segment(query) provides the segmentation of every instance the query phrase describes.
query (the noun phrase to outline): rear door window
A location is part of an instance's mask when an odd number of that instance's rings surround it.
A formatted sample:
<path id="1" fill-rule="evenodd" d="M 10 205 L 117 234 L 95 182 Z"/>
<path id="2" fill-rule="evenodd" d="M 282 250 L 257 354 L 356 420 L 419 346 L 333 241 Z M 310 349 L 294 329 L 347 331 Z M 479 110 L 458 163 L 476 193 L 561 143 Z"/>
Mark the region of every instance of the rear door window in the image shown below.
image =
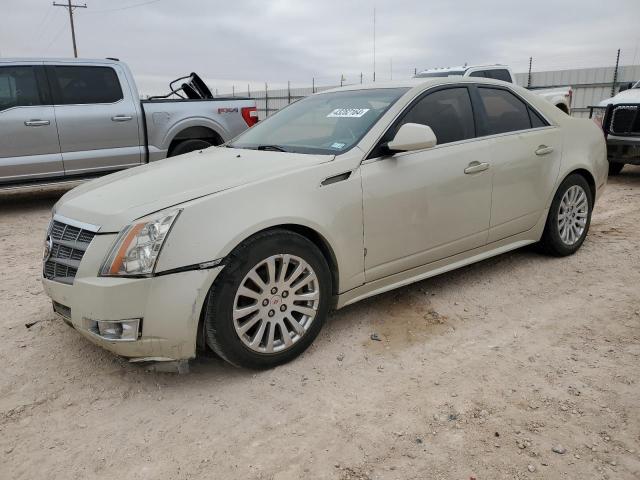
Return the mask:
<path id="1" fill-rule="evenodd" d="M 529 115 L 531 120 L 532 128 L 540 128 L 548 125 L 544 119 L 537 113 L 531 108 L 529 106 Z"/>
<path id="2" fill-rule="evenodd" d="M 43 104 L 38 86 L 35 68 L 31 66 L 4 66 L 0 68 L 0 111 L 19 106 L 35 106 Z"/>
<path id="3" fill-rule="evenodd" d="M 486 135 L 490 135 L 528 129 L 532 127 L 527 105 L 515 95 L 505 89 L 482 87 L 478 87 L 478 92 L 485 112 L 486 122 Z"/>
<path id="4" fill-rule="evenodd" d="M 55 103 L 59 105 L 114 103 L 124 98 L 118 77 L 113 68 L 98 66 L 54 66 L 50 71 L 53 75 L 53 89 L 55 97 Z"/>

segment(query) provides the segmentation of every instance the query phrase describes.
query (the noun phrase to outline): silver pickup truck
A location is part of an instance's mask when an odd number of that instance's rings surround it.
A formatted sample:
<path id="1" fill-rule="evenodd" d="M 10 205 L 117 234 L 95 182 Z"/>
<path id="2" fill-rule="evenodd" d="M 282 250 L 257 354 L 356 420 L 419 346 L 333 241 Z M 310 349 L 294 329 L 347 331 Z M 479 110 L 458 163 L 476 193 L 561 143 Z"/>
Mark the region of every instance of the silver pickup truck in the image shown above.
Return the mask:
<path id="1" fill-rule="evenodd" d="M 247 98 L 213 97 L 210 91 L 195 73 L 172 82 L 170 94 L 141 101 L 133 76 L 126 64 L 115 59 L 98 60 L 0 59 L 0 189 L 19 185 L 44 183 L 95 176 L 226 142 L 258 121 L 255 101 Z"/>

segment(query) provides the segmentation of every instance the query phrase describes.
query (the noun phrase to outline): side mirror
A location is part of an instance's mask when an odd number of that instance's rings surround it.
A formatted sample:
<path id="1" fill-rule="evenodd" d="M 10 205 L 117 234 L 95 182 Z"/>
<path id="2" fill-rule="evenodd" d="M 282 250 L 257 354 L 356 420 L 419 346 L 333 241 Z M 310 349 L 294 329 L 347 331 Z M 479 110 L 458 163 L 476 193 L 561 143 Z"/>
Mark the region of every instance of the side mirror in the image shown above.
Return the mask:
<path id="1" fill-rule="evenodd" d="M 428 126 L 412 123 L 406 123 L 400 127 L 393 140 L 387 143 L 386 148 L 392 153 L 421 150 L 434 147 L 437 143 L 437 139 L 435 134 L 432 129 Z"/>
<path id="2" fill-rule="evenodd" d="M 621 92 L 632 88 L 634 84 L 633 82 L 628 82 L 630 83 L 625 83 L 621 85 L 620 84 L 619 92 Z"/>

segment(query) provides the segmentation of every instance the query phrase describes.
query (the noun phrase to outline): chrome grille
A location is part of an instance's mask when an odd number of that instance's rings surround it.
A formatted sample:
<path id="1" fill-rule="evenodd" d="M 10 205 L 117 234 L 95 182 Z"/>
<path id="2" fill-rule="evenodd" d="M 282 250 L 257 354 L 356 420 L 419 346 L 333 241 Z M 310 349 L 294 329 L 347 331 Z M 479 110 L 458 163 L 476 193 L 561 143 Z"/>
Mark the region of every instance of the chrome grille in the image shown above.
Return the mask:
<path id="1" fill-rule="evenodd" d="M 86 225 L 80 226 L 79 222 L 74 222 L 76 225 L 54 218 L 49 228 L 48 235 L 48 241 L 50 238 L 51 244 L 49 258 L 44 262 L 43 273 L 45 278 L 68 284 L 72 284 L 84 254 L 97 232 L 98 228 L 91 225 Z"/>
<path id="2" fill-rule="evenodd" d="M 615 106 L 613 109 L 609 132 L 614 135 L 619 134 L 625 135 L 634 134 L 640 135 L 640 107 L 637 105 L 623 105 L 621 106 Z"/>

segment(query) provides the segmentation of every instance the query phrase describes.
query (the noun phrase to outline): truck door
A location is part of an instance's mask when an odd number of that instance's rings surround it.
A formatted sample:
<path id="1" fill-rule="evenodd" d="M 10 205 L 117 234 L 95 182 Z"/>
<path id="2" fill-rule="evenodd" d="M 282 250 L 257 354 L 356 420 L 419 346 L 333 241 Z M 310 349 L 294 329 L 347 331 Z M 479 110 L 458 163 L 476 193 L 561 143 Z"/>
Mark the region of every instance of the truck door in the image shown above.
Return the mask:
<path id="1" fill-rule="evenodd" d="M 142 151 L 139 132 L 137 107 L 139 100 L 133 96 L 124 73 L 118 65 L 81 65 L 75 63 L 66 65 L 56 64 L 47 66 L 47 75 L 52 92 L 64 167 L 66 175 L 88 174 L 103 171 L 114 170 L 139 165 L 142 159 Z"/>
<path id="2" fill-rule="evenodd" d="M 17 183 L 49 177 L 62 176 L 64 171 L 56 127 L 55 114 L 48 97 L 48 89 L 42 66 L 23 64 L 0 66 L 0 184 Z"/>

